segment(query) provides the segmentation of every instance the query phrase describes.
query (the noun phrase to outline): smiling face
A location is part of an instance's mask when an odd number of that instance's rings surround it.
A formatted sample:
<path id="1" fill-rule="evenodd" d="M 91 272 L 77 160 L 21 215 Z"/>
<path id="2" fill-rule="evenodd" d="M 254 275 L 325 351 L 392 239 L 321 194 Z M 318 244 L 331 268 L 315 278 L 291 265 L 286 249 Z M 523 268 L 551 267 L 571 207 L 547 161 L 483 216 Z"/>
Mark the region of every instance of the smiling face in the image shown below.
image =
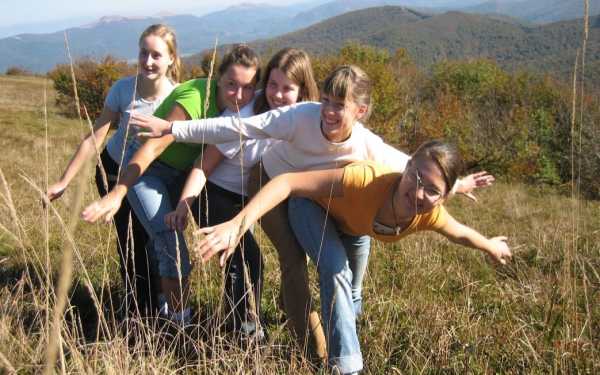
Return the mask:
<path id="1" fill-rule="evenodd" d="M 350 100 L 331 96 L 322 92 L 321 95 L 321 124 L 323 133 L 328 140 L 334 142 L 341 142 L 350 137 L 354 125 L 366 112 L 368 108 L 364 105 L 358 105 Z"/>
<path id="2" fill-rule="evenodd" d="M 406 169 L 398 186 L 395 197 L 399 204 L 396 206 L 398 217 L 409 218 L 417 214 L 421 214 L 429 212 L 437 205 L 443 203 L 444 198 L 448 190 L 442 170 L 434 160 L 428 159 L 412 159 Z"/>
<path id="3" fill-rule="evenodd" d="M 170 54 L 168 45 L 162 38 L 156 35 L 146 35 L 140 42 L 138 60 L 140 75 L 144 78 L 151 80 L 155 80 L 163 78 L 166 74 L 171 64 L 173 64 L 174 59 L 172 55 Z"/>
<path id="4" fill-rule="evenodd" d="M 257 71 L 255 67 L 248 67 L 238 64 L 232 64 L 227 69 L 220 77 L 217 83 L 218 89 L 218 99 L 220 106 L 228 109 L 232 111 L 237 111 L 238 107 L 241 108 L 250 102 L 254 95 L 256 81 L 255 79 Z"/>
<path id="5" fill-rule="evenodd" d="M 273 109 L 296 103 L 298 100 L 300 92 L 300 86 L 288 77 L 279 69 L 275 68 L 270 71 L 268 80 L 265 89 L 266 98 L 270 109 Z"/>

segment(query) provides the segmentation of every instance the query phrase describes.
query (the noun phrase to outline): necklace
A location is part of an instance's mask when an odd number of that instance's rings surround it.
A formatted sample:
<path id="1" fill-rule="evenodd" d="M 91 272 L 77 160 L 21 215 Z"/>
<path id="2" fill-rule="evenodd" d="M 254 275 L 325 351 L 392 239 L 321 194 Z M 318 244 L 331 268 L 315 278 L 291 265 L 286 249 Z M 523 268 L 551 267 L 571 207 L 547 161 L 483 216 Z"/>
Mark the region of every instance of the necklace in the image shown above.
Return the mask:
<path id="1" fill-rule="evenodd" d="M 400 225 L 398 224 L 398 220 L 394 202 L 395 200 L 395 195 L 396 195 L 401 178 L 399 178 L 394 187 L 394 191 L 392 197 L 392 209 L 394 218 L 394 222 L 395 226 L 394 231 L 396 236 L 399 236 L 401 229 Z"/>

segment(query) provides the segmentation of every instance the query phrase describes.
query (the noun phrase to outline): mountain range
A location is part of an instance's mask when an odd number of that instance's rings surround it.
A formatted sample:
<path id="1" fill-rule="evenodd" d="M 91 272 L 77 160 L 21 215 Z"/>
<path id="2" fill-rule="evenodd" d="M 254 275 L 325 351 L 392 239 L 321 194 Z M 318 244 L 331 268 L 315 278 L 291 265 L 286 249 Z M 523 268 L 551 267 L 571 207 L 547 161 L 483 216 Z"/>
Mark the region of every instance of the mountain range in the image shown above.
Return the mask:
<path id="1" fill-rule="evenodd" d="M 577 49 L 581 46 L 583 23 L 581 19 L 540 25 L 532 25 L 506 17 L 487 16 L 453 11 L 440 14 L 428 14 L 401 7 L 391 7 L 387 6 L 356 11 L 337 16 L 304 29 L 266 40 L 253 41 L 249 44 L 260 51 L 273 51 L 292 45 L 314 54 L 334 53 L 347 43 L 353 41 L 393 51 L 403 47 L 419 66 L 424 67 L 445 59 L 489 58 L 509 69 L 527 68 L 543 72 L 548 71 L 557 73 L 563 77 L 571 72 Z M 586 57 L 591 69 L 600 68 L 600 16 L 590 17 L 589 38 Z"/>
<path id="2" fill-rule="evenodd" d="M 461 9 L 467 12 L 487 14 L 494 13 L 504 14 L 534 23 L 546 23 L 579 18 L 583 18 L 584 14 L 584 0 L 491 0 L 483 3 Z M 589 15 L 595 15 L 600 14 L 600 0 L 589 0 Z"/>
<path id="3" fill-rule="evenodd" d="M 102 18 L 96 22 L 58 32 L 43 34 L 21 34 L 0 40 L 0 48 L 6 52 L 0 55 L 0 73 L 11 66 L 18 66 L 36 72 L 45 72 L 56 65 L 67 61 L 65 50 L 65 32 L 68 38 L 70 52 L 74 58 L 85 56 L 97 58 L 109 54 L 119 58 L 134 59 L 137 52 L 137 38 L 144 28 L 153 23 L 163 22 L 171 25 L 177 32 L 180 54 L 190 55 L 211 47 L 217 39 L 219 44 L 260 40 L 255 46 L 269 45 L 274 46 L 293 45 L 315 52 L 331 50 L 351 39 L 390 49 L 405 47 L 420 62 L 427 64 L 445 57 L 452 58 L 464 56 L 487 56 L 507 61 L 519 56 L 546 57 L 538 43 L 549 48 L 562 47 L 559 41 L 550 41 L 542 36 L 547 25 L 533 26 L 523 22 L 540 22 L 563 15 L 576 16 L 582 0 L 389 0 L 317 0 L 288 6 L 276 6 L 264 4 L 243 4 L 201 16 L 187 15 L 168 15 L 131 18 L 115 16 Z M 486 15 L 446 12 L 445 9 L 461 9 Z M 600 11 L 600 0 L 590 0 L 592 12 Z M 573 32 L 569 26 L 557 27 L 566 32 Z M 513 19 L 499 13 L 520 18 Z M 574 33 L 570 41 L 577 40 Z"/>

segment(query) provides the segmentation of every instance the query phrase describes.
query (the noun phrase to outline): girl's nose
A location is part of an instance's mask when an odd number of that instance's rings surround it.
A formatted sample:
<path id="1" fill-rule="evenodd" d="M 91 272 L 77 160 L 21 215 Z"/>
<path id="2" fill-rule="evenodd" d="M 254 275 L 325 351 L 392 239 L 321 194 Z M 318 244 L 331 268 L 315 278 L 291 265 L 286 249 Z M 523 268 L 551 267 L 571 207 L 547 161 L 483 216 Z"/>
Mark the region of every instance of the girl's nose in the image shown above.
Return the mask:
<path id="1" fill-rule="evenodd" d="M 418 186 L 416 190 L 416 194 L 415 195 L 418 201 L 419 200 L 423 200 L 424 198 L 424 188 L 422 186 Z"/>
<path id="2" fill-rule="evenodd" d="M 146 66 L 148 66 L 152 65 L 153 61 L 152 55 L 149 52 L 145 57 L 144 61 L 143 61 Z"/>
<path id="3" fill-rule="evenodd" d="M 243 96 L 243 88 L 239 87 L 239 89 L 238 87 L 235 93 L 236 99 L 239 101 L 241 101 Z"/>

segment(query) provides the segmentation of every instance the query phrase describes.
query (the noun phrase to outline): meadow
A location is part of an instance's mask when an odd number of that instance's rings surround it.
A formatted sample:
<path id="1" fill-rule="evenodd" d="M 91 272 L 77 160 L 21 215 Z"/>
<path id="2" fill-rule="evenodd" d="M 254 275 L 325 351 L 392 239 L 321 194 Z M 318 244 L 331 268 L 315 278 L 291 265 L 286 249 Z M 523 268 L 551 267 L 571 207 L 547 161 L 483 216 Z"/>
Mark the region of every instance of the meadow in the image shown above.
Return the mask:
<path id="1" fill-rule="evenodd" d="M 81 138 L 89 129 L 87 122 L 66 118 L 54 104 L 56 95 L 49 80 L 37 77 L 0 76 L 0 319 L 0 373 L 171 373 L 179 371 L 193 373 L 326 373 L 301 355 L 285 329 L 285 319 L 278 307 L 278 269 L 276 257 L 265 236 L 259 238 L 266 259 L 265 290 L 262 303 L 269 340 L 265 343 L 235 343 L 219 329 L 223 318 L 220 313 L 222 274 L 216 262 L 196 267 L 193 273 L 193 304 L 198 314 L 198 325 L 182 333 L 164 329 L 151 320 L 132 321 L 124 325 L 119 307 L 123 299 L 112 226 L 104 224 L 86 224 L 78 218 L 83 206 L 97 197 L 90 163 L 87 174 L 59 200 L 45 208 L 41 203 L 41 191 L 59 176 Z M 507 235 L 515 256 L 510 265 L 502 267 L 490 263 L 478 251 L 461 248 L 432 233 L 414 235 L 394 246 L 374 242 L 364 288 L 364 312 L 359 321 L 359 335 L 368 374 L 416 373 L 600 373 L 600 202 L 574 198 L 560 189 L 511 182 L 500 177 L 492 187 L 478 193 L 478 204 L 459 197 L 449 203 L 449 211 L 457 218 L 487 235 Z M 312 272 L 313 295 L 318 305 L 318 293 Z"/>

